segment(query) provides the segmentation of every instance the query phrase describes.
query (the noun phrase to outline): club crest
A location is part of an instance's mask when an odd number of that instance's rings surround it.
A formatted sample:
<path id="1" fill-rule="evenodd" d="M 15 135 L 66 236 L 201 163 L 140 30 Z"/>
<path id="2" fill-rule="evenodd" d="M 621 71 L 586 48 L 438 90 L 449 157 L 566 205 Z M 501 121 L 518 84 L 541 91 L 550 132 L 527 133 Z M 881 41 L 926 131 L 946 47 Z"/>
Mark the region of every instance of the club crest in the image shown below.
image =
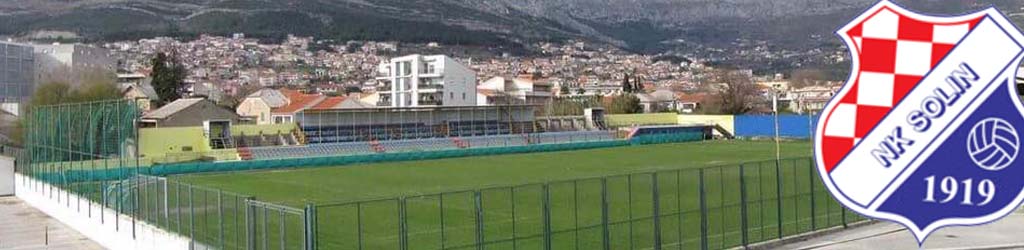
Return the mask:
<path id="1" fill-rule="evenodd" d="M 1020 207 L 1024 196 L 1024 163 L 1022 159 L 1020 131 L 1024 131 L 1024 110 L 1015 87 L 1015 73 L 1024 53 L 1024 37 L 1005 16 L 992 8 L 968 15 L 949 17 L 933 17 L 914 13 L 887 1 L 882 1 L 869 9 L 837 32 L 851 51 L 853 63 L 850 79 L 824 108 L 815 131 L 815 160 L 822 179 L 834 197 L 847 207 L 865 216 L 897 222 L 909 228 L 921 244 L 931 232 L 945 226 L 985 224 L 999 219 Z"/>

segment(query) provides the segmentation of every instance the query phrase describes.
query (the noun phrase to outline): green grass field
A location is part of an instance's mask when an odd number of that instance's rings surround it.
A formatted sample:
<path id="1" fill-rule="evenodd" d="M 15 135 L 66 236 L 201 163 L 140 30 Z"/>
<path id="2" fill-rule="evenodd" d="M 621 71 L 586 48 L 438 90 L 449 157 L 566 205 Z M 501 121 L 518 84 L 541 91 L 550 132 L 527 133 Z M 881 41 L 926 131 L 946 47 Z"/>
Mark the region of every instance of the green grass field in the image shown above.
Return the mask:
<path id="1" fill-rule="evenodd" d="M 480 243 L 487 249 L 543 249 L 547 243 L 554 249 L 600 249 L 606 244 L 613 249 L 652 249 L 656 243 L 667 249 L 700 249 L 703 244 L 712 249 L 722 249 L 767 240 L 833 226 L 858 219 L 852 213 L 848 215 L 831 198 L 818 179 L 810 160 L 810 144 L 806 142 L 784 142 L 781 149 L 784 162 L 776 169 L 774 143 L 763 141 L 720 141 L 651 145 L 587 150 L 372 164 L 324 168 L 175 176 L 176 180 L 222 190 L 256 196 L 257 200 L 297 207 L 317 203 L 319 249 L 474 249 Z M 296 217 L 265 212 L 257 218 L 269 219 L 266 229 L 257 229 L 272 250 L 282 238 L 287 249 L 301 246 L 301 226 Z"/>
<path id="2" fill-rule="evenodd" d="M 716 142 L 667 144 L 557 152 L 461 158 L 408 162 L 401 162 L 322 168 L 234 173 L 185 175 L 176 178 L 186 182 L 255 196 L 260 200 L 300 207 L 308 203 L 319 203 L 436 193 L 447 191 L 522 184 L 668 169 L 695 168 L 775 159 L 774 143 L 766 141 L 724 141 Z M 783 142 L 781 148 L 782 158 L 805 157 L 811 155 L 810 143 L 806 142 Z"/>

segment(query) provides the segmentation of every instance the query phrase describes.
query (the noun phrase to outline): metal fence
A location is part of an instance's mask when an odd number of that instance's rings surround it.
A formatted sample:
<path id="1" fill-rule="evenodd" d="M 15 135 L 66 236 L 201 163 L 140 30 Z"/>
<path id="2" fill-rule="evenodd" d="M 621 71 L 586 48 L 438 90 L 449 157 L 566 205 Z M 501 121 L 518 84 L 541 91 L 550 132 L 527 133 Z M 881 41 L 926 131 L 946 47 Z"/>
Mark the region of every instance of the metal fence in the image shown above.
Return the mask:
<path id="1" fill-rule="evenodd" d="M 305 232 L 312 232 L 308 227 L 311 214 L 305 209 L 299 209 L 257 201 L 254 197 L 180 182 L 161 177 L 140 175 L 110 184 L 104 192 L 105 206 L 124 211 L 140 223 L 144 223 L 187 238 L 191 249 L 312 249 L 310 239 Z M 96 215 L 103 216 L 103 212 Z"/>
<path id="2" fill-rule="evenodd" d="M 682 249 L 724 249 L 751 244 L 864 220 L 835 202 L 821 183 L 809 157 L 708 168 L 670 170 L 534 184 L 320 205 L 316 206 L 316 247 L 323 249 Z"/>
<path id="3" fill-rule="evenodd" d="M 179 182 L 160 177 L 142 175 L 153 171 L 147 166 L 140 166 L 138 155 L 138 133 L 135 123 L 139 117 L 139 111 L 133 102 L 124 100 L 94 102 L 33 107 L 27 115 L 26 148 L 17 154 L 17 172 L 30 180 L 22 188 L 49 195 L 50 199 L 100 224 L 113 224 L 114 230 L 135 230 L 138 224 L 147 224 L 187 238 L 191 249 L 312 249 L 310 222 L 314 214 L 305 209 L 297 209 L 256 201 L 253 197 Z M 92 211 L 94 206 L 110 209 L 115 212 Z M 131 224 L 124 224 L 126 218 Z"/>

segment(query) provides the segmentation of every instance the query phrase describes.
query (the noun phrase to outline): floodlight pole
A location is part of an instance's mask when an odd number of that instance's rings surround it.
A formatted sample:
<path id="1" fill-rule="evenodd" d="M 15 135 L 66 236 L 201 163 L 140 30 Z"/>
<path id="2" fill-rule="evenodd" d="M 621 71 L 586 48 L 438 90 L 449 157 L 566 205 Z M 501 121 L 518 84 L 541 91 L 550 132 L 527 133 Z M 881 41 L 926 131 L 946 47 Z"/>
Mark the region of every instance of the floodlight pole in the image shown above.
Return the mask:
<path id="1" fill-rule="evenodd" d="M 776 164 L 778 165 L 781 161 L 780 143 L 779 126 L 779 122 L 778 99 L 778 94 L 779 94 L 778 90 L 774 90 L 773 93 L 773 99 L 772 99 L 774 119 L 774 138 L 775 142 Z"/>

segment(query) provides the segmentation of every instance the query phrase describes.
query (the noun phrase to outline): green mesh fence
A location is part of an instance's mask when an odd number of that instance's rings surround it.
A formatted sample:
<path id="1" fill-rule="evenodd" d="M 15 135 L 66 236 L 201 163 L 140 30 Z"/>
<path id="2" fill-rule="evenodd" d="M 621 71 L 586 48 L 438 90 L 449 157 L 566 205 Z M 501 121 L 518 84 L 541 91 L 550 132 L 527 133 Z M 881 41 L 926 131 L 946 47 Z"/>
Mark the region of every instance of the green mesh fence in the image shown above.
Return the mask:
<path id="1" fill-rule="evenodd" d="M 189 238 L 190 249 L 312 249 L 306 236 L 309 214 L 306 210 L 273 205 L 255 201 L 252 197 L 171 181 L 164 178 L 141 175 L 152 172 L 150 166 L 140 166 L 137 151 L 138 136 L 136 126 L 140 113 L 133 102 L 121 100 L 32 107 L 26 117 L 26 148 L 19 156 L 17 172 L 29 178 L 23 188 L 49 195 L 50 199 L 96 223 L 111 224 L 117 230 L 129 230 L 143 223 Z M 115 211 L 111 213 L 92 209 L 96 205 Z M 124 216 L 130 217 L 129 223 L 125 223 Z"/>
<path id="2" fill-rule="evenodd" d="M 118 181 L 137 173 L 139 167 L 136 149 L 138 138 L 135 123 L 139 116 L 139 111 L 133 102 L 124 100 L 111 100 L 94 102 L 31 107 L 25 118 L 26 155 L 19 160 L 19 173 L 67 191 L 66 197 L 75 196 L 107 205 L 109 200 L 118 201 L 126 192 L 110 192 L 109 189 L 123 187 Z M 112 207 L 124 212 L 131 212 L 121 208 L 130 207 L 117 204 Z M 109 178 L 109 174 L 120 178 Z M 103 170 L 99 172 L 91 170 Z"/>

